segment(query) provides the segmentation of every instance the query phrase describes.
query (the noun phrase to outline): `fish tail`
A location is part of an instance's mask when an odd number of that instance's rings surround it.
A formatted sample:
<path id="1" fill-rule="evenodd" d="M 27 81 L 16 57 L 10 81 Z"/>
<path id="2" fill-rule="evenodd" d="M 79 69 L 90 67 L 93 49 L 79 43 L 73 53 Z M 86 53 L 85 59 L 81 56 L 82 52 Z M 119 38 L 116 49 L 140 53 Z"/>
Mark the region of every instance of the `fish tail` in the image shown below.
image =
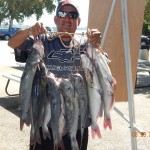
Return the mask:
<path id="1" fill-rule="evenodd" d="M 35 136 L 30 136 L 30 145 L 33 146 L 33 150 L 35 149 L 36 145 L 36 141 L 34 137 Z"/>
<path id="2" fill-rule="evenodd" d="M 59 148 L 60 146 L 61 150 L 65 150 L 65 148 L 63 140 L 61 139 L 59 143 Z"/>
<path id="3" fill-rule="evenodd" d="M 76 137 L 71 137 L 71 146 L 73 150 L 79 150 L 79 147 L 77 142 Z"/>
<path id="4" fill-rule="evenodd" d="M 29 118 L 29 114 L 23 113 L 21 113 L 20 120 L 20 130 L 22 131 L 25 123 L 28 127 L 30 125 L 31 121 L 30 116 Z"/>
<path id="5" fill-rule="evenodd" d="M 111 119 L 104 119 L 104 123 L 103 126 L 104 124 L 104 128 L 105 130 L 108 126 L 111 131 L 112 129 Z"/>
<path id="6" fill-rule="evenodd" d="M 59 144 L 58 143 L 54 143 L 54 150 L 58 150 L 59 146 Z"/>
<path id="7" fill-rule="evenodd" d="M 35 143 L 34 137 L 30 135 L 30 145 L 34 145 Z"/>
<path id="8" fill-rule="evenodd" d="M 34 137 L 35 135 L 35 131 L 33 126 L 31 126 L 30 135 L 30 145 L 34 145 L 35 141 Z"/>
<path id="9" fill-rule="evenodd" d="M 101 138 L 101 133 L 99 128 L 98 125 L 95 127 L 91 126 L 91 132 L 92 138 L 95 138 L 95 136 L 98 136 L 96 137 Z"/>
<path id="10" fill-rule="evenodd" d="M 41 144 L 41 139 L 40 135 L 39 130 L 35 133 L 35 141 L 39 144 Z"/>
<path id="11" fill-rule="evenodd" d="M 54 150 L 58 150 L 58 149 L 61 145 L 63 147 L 64 144 L 63 143 L 62 139 L 60 137 L 56 137 L 55 139 L 54 137 L 54 144 L 53 142 L 54 146 Z"/>
<path id="12" fill-rule="evenodd" d="M 36 143 L 34 143 L 33 148 L 33 150 L 35 150 L 36 146 Z"/>

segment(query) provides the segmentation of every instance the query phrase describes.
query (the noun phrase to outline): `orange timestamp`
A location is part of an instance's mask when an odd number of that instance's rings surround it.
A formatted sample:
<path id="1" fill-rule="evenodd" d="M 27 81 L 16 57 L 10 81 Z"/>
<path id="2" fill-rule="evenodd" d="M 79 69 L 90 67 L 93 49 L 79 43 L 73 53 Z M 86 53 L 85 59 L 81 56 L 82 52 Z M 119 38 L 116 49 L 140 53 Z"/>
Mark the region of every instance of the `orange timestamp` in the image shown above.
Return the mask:
<path id="1" fill-rule="evenodd" d="M 136 131 L 133 131 L 132 134 L 133 137 L 150 137 L 150 132 L 140 132 L 140 133 Z"/>

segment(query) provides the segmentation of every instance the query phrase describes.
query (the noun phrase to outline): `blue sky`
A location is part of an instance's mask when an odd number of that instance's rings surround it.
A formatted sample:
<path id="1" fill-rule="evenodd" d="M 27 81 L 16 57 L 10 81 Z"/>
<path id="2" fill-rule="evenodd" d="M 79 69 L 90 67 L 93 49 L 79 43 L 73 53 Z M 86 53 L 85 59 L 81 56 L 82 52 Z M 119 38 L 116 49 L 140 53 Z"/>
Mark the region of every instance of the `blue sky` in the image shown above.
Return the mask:
<path id="1" fill-rule="evenodd" d="M 78 4 L 79 5 L 79 9 L 80 13 L 81 21 L 80 27 L 85 27 L 87 26 L 88 18 L 89 0 L 75 0 Z M 55 14 L 55 12 L 51 14 L 47 14 L 45 11 L 44 14 L 40 19 L 39 22 L 41 22 L 46 26 L 55 26 L 53 19 Z M 34 15 L 33 14 L 30 18 L 26 18 L 24 22 L 25 25 L 33 25 L 36 21 L 36 19 Z"/>

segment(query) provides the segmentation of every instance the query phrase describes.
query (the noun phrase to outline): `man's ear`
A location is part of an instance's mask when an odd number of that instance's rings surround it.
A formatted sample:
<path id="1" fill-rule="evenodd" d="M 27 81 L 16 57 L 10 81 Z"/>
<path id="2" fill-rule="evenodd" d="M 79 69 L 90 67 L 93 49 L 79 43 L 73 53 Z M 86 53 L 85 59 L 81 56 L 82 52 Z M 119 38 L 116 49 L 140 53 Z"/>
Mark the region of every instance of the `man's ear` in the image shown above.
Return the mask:
<path id="1" fill-rule="evenodd" d="M 57 26 L 57 17 L 55 15 L 54 20 L 54 21 Z"/>
<path id="2" fill-rule="evenodd" d="M 78 18 L 78 27 L 80 25 L 81 19 L 82 18 Z"/>

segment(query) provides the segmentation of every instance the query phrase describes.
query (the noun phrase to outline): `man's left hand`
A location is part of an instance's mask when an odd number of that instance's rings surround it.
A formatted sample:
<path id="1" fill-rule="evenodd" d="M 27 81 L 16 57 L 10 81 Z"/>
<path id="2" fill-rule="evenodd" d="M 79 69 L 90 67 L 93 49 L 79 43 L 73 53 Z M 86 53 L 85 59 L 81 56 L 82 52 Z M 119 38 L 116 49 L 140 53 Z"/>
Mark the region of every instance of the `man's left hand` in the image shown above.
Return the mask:
<path id="1" fill-rule="evenodd" d="M 89 42 L 96 48 L 100 47 L 101 41 L 101 32 L 97 29 L 92 29 L 90 30 L 89 28 L 87 34 Z"/>

